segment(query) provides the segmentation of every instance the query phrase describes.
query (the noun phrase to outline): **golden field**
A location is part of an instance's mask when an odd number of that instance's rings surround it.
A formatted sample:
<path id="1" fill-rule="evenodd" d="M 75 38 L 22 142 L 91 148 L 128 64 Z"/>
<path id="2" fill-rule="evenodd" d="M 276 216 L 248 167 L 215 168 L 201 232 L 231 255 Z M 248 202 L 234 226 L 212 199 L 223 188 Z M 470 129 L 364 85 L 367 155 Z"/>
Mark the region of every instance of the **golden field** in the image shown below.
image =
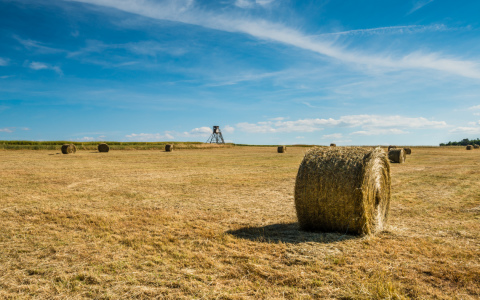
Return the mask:
<path id="1" fill-rule="evenodd" d="M 293 193 L 296 174 L 306 148 L 289 147 L 285 154 L 278 154 L 276 147 L 232 147 L 223 149 L 178 150 L 171 153 L 156 150 L 99 152 L 82 149 L 75 154 L 64 155 L 52 150 L 33 150 L 0 151 L 0 298 L 123 299 L 127 298 L 216 299 L 474 299 L 480 298 L 480 150 L 465 151 L 464 147 L 413 148 L 405 164 L 392 164 L 392 193 L 390 219 L 386 231 L 374 236 L 359 237 L 336 233 L 310 233 L 297 230 Z"/>

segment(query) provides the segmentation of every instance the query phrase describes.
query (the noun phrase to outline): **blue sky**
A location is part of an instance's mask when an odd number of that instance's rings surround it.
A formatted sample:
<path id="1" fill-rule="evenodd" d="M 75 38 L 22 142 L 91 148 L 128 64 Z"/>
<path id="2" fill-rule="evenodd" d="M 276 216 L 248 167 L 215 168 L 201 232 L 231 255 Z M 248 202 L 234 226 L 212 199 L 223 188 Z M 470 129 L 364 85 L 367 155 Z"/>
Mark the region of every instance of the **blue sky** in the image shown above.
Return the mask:
<path id="1" fill-rule="evenodd" d="M 219 125 L 227 142 L 256 144 L 327 144 L 334 142 L 340 145 L 437 145 L 441 142 L 480 137 L 480 1 L 400 0 L 339 0 L 333 1 L 249 0 L 206 1 L 202 0 L 71 0 L 0 0 L 0 140 L 145 141 L 206 141 L 213 125 Z"/>

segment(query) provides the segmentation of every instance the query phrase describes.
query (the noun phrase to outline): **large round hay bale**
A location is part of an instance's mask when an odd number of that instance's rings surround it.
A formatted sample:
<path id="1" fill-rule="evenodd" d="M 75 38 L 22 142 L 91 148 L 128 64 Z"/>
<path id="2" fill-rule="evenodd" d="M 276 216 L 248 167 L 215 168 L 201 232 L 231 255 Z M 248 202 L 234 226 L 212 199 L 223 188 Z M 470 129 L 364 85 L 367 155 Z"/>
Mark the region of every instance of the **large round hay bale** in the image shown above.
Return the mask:
<path id="1" fill-rule="evenodd" d="M 404 149 L 400 148 L 398 149 L 392 149 L 388 151 L 388 159 L 391 161 L 389 162 L 398 163 L 404 163 L 406 158 L 406 155 Z"/>
<path id="2" fill-rule="evenodd" d="M 476 144 L 472 145 L 474 146 L 474 149 L 479 149 L 480 147 L 480 145 Z"/>
<path id="3" fill-rule="evenodd" d="M 286 151 L 286 146 L 278 146 L 277 151 L 279 153 L 285 153 Z"/>
<path id="4" fill-rule="evenodd" d="M 405 154 L 410 155 L 411 153 L 411 148 L 404 148 Z"/>
<path id="5" fill-rule="evenodd" d="M 172 152 L 173 150 L 173 144 L 166 144 L 165 147 L 165 151 L 168 152 Z"/>
<path id="6" fill-rule="evenodd" d="M 336 144 L 335 143 L 331 143 L 330 146 L 331 147 L 336 147 Z"/>
<path id="7" fill-rule="evenodd" d="M 109 152 L 109 147 L 106 143 L 102 143 L 98 145 L 98 151 L 101 152 Z"/>
<path id="8" fill-rule="evenodd" d="M 385 153 L 380 148 L 370 149 L 355 147 L 343 147 L 339 148 L 314 148 L 308 151 L 300 165 L 297 175 L 295 186 L 295 205 L 300 228 L 304 230 L 325 231 L 359 234 L 368 234 L 377 232 L 382 230 L 388 218 L 391 185 L 390 172 L 390 165 Z"/>
<path id="9" fill-rule="evenodd" d="M 397 147 L 393 145 L 391 145 L 388 147 L 388 151 L 390 151 L 392 149 L 396 149 Z"/>
<path id="10" fill-rule="evenodd" d="M 63 144 L 61 148 L 61 152 L 64 154 L 71 154 L 76 152 L 76 146 L 73 144 Z"/>
<path id="11" fill-rule="evenodd" d="M 466 150 L 472 150 L 473 148 L 473 146 L 471 145 L 467 145 L 466 148 Z"/>

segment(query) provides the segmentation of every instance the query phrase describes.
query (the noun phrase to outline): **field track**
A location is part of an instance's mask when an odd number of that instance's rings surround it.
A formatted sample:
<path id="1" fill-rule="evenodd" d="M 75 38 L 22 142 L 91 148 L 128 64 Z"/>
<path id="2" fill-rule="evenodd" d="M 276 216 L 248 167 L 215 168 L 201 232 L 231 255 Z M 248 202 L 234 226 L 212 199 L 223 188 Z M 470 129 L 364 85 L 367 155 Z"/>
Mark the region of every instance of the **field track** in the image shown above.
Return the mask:
<path id="1" fill-rule="evenodd" d="M 169 153 L 158 150 L 96 152 L 92 150 L 80 150 L 75 154 L 63 155 L 53 150 L 0 150 L 0 298 L 86 298 L 109 299 L 129 298 L 242 299 L 247 298 L 304 299 L 313 298 L 330 299 L 480 299 L 480 150 L 465 151 L 465 147 L 413 148 L 405 164 L 392 164 L 392 197 L 388 230 L 375 236 L 360 237 L 337 233 L 308 233 L 297 230 L 293 194 L 296 172 L 307 148 L 288 147 L 286 153 L 277 153 L 277 147 L 234 147 L 225 149 L 179 150 Z"/>

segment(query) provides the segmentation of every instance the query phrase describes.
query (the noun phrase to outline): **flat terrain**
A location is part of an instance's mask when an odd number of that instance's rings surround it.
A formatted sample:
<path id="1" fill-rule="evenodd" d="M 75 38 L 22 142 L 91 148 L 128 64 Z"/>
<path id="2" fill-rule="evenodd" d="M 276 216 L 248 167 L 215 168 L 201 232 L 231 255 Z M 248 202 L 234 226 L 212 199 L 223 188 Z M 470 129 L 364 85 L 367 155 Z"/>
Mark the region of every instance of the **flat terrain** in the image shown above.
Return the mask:
<path id="1" fill-rule="evenodd" d="M 388 230 L 375 236 L 360 237 L 334 233 L 308 233 L 297 230 L 293 193 L 297 169 L 307 148 L 289 148 L 286 154 L 278 154 L 274 147 L 234 147 L 226 149 L 181 150 L 170 153 L 162 151 L 112 151 L 107 154 L 85 149 L 73 155 L 56 154 L 60 151 L 32 150 L 0 151 L 0 298 L 87 298 L 110 299 L 128 298 L 217 299 L 269 298 L 306 299 L 310 298 L 371 299 L 480 299 L 480 150 L 467 151 L 462 148 L 413 148 L 405 164 L 392 164 L 392 200 Z"/>

